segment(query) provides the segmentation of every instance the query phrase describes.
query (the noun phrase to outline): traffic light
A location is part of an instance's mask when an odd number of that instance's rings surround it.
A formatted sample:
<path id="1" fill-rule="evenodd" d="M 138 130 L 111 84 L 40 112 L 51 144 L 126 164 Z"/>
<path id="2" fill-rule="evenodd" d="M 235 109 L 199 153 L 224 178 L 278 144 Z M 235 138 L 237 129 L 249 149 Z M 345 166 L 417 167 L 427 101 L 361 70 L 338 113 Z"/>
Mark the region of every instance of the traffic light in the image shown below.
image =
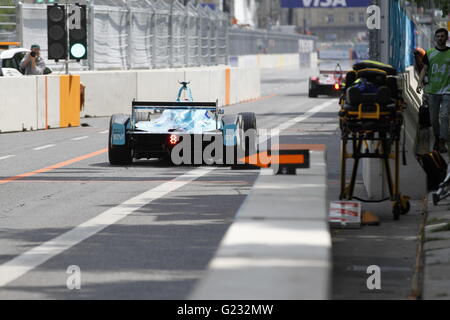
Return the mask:
<path id="1" fill-rule="evenodd" d="M 34 3 L 37 4 L 44 4 L 44 3 L 48 4 L 52 4 L 56 2 L 56 0 L 34 0 Z"/>
<path id="2" fill-rule="evenodd" d="M 75 5 L 70 7 L 69 22 L 69 49 L 70 59 L 81 60 L 88 58 L 87 49 L 87 28 L 86 9 L 86 5 Z"/>
<path id="3" fill-rule="evenodd" d="M 53 60 L 63 60 L 67 58 L 67 40 L 66 17 L 65 6 L 56 4 L 47 7 L 47 19 L 48 41 L 48 59 Z"/>

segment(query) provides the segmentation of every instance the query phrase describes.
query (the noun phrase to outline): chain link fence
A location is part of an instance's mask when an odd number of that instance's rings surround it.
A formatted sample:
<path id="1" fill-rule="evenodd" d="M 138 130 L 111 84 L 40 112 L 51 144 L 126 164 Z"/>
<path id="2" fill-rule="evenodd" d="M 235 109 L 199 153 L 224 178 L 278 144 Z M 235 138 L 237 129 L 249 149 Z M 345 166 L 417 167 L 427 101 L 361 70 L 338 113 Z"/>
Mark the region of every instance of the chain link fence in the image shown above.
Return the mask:
<path id="1" fill-rule="evenodd" d="M 247 30 L 229 26 L 229 14 L 198 4 L 197 0 L 186 1 L 182 0 L 84 0 L 80 3 L 86 3 L 88 12 L 88 47 L 89 59 L 80 63 L 71 61 L 71 70 L 111 70 L 144 69 L 205 66 L 228 64 L 230 55 L 277 54 L 300 53 L 299 40 L 314 38 L 306 36 L 261 30 Z M 0 10 L 0 41 L 20 41 L 23 47 L 29 48 L 34 42 L 40 44 L 43 57 L 47 59 L 47 25 L 46 18 L 47 4 L 35 4 L 27 0 L 0 0 L 0 8 L 8 7 L 10 11 Z M 54 71 L 63 70 L 63 62 L 55 63 L 48 60 L 48 64 Z M 8 24 L 2 25 L 3 19 Z M 58 3 L 66 3 L 62 0 Z"/>
<path id="2" fill-rule="evenodd" d="M 71 62 L 71 69 L 110 70 L 165 68 L 227 64 L 228 60 L 227 44 L 229 16 L 223 12 L 202 6 L 194 0 L 187 2 L 180 0 L 88 0 L 87 4 L 88 16 L 88 32 L 89 38 L 88 45 L 89 59 L 80 63 Z M 40 43 L 43 56 L 47 58 L 47 44 L 46 5 L 10 0 L 0 0 L 0 7 L 7 1 L 10 8 L 20 16 L 16 25 L 16 14 L 14 14 L 14 22 L 13 31 L 8 33 L 8 38 L 21 42 L 23 47 L 28 47 L 34 43 Z M 6 36 L 2 36 L 0 41 L 6 41 Z"/>

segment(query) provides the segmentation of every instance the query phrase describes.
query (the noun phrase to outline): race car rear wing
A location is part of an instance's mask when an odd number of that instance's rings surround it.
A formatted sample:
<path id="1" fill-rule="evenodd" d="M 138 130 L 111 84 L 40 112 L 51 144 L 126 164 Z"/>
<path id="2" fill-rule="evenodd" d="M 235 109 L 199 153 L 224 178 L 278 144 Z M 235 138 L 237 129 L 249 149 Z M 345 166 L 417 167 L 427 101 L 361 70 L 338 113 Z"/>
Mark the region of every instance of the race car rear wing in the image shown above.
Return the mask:
<path id="1" fill-rule="evenodd" d="M 163 110 L 167 109 L 186 110 L 205 110 L 210 111 L 215 113 L 216 123 L 217 123 L 219 119 L 218 115 L 224 113 L 223 109 L 219 108 L 218 99 L 214 102 L 196 102 L 188 101 L 180 102 L 166 101 L 162 102 L 150 101 L 139 101 L 133 100 L 132 105 L 132 118 L 134 123 L 135 116 L 135 112 L 141 110 Z"/>
<path id="2" fill-rule="evenodd" d="M 215 112 L 218 114 L 222 114 L 223 110 L 219 108 L 218 101 L 217 99 L 215 102 L 193 102 L 189 101 L 183 102 L 178 102 L 166 101 L 162 102 L 150 101 L 132 101 L 132 110 L 153 109 L 194 109 L 207 110 Z"/>

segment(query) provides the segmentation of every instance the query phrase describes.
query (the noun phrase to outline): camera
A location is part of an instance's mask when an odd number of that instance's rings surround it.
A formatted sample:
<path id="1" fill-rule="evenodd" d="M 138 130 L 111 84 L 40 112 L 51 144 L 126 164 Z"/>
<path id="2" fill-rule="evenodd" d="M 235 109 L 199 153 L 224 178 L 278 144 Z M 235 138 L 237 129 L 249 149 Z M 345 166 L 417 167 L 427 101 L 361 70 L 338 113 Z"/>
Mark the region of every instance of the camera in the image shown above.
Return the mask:
<path id="1" fill-rule="evenodd" d="M 31 57 L 36 57 L 36 53 L 32 51 L 30 54 Z"/>

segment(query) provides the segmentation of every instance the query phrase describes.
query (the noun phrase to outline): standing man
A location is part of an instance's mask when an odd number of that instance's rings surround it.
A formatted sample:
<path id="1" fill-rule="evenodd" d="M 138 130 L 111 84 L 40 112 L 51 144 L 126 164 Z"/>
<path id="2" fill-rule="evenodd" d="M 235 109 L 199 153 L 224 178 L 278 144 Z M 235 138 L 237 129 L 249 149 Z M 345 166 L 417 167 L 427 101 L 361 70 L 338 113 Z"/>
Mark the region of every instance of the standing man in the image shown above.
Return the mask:
<path id="1" fill-rule="evenodd" d="M 430 116 L 435 138 L 435 142 L 434 149 L 442 153 L 448 152 L 446 144 L 448 140 L 450 99 L 450 48 L 446 44 L 449 38 L 449 34 L 448 30 L 441 28 L 435 32 L 436 47 L 428 50 L 423 60 L 424 66 L 420 75 L 417 91 L 419 94 L 424 87 L 428 99 L 430 110 Z M 426 75 L 428 78 L 428 84 L 423 83 Z"/>
<path id="2" fill-rule="evenodd" d="M 40 55 L 40 46 L 37 44 L 33 44 L 31 47 L 31 51 L 25 55 L 20 64 L 20 66 L 21 70 L 25 70 L 25 75 L 43 75 L 46 68 L 46 65 L 44 60 Z"/>

